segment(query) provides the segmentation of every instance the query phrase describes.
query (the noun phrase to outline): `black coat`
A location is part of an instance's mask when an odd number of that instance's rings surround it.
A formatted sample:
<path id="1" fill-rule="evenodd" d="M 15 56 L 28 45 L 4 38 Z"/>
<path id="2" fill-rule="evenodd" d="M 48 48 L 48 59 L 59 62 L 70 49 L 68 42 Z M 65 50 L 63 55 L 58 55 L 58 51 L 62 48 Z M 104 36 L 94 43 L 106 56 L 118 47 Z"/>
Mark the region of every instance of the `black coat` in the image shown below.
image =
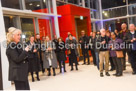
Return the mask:
<path id="1" fill-rule="evenodd" d="M 84 47 L 88 45 L 89 41 L 89 37 L 85 35 L 85 36 L 80 37 L 79 41 L 81 45 L 82 50 L 87 49 L 89 48 Z M 83 42 L 80 42 L 81 41 Z"/>
<path id="2" fill-rule="evenodd" d="M 28 77 L 28 62 L 27 57 L 28 59 L 28 53 L 27 52 L 22 50 L 22 48 L 17 48 L 17 47 L 18 44 L 12 43 L 10 43 L 7 48 L 6 50 L 6 54 L 8 58 L 9 64 L 9 81 L 27 81 Z M 16 47 L 16 48 L 12 48 L 15 47 Z"/>
<path id="3" fill-rule="evenodd" d="M 57 55 L 58 53 L 57 58 L 59 62 L 68 60 L 66 58 L 65 50 L 66 51 L 65 47 L 65 43 L 63 42 L 61 43 L 59 43 L 58 46 Z"/>
<path id="4" fill-rule="evenodd" d="M 35 48 L 36 49 L 38 50 L 36 44 L 37 43 L 35 43 L 28 52 L 29 56 L 28 55 L 29 64 L 28 62 L 29 66 L 29 72 L 36 72 L 40 71 L 40 61 L 38 56 L 38 52 L 33 53 L 35 52 L 33 52 Z M 30 45 L 31 45 L 29 41 L 27 44 Z"/>
<path id="5" fill-rule="evenodd" d="M 127 32 L 123 39 L 128 46 L 130 46 L 127 44 L 131 44 L 131 40 L 133 39 L 132 34 L 129 32 L 131 31 Z M 135 30 L 134 37 L 135 39 L 136 37 L 136 32 Z M 132 47 L 131 45 L 131 48 L 128 49 L 128 51 L 131 51 Z"/>

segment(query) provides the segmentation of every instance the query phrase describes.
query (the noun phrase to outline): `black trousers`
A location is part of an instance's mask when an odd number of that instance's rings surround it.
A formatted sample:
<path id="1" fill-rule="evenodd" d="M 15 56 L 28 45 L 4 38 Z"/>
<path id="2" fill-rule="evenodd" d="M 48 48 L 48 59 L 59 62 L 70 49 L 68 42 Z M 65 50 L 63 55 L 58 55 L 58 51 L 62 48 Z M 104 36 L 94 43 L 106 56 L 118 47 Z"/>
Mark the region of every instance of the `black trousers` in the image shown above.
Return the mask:
<path id="1" fill-rule="evenodd" d="M 112 57 L 112 59 L 114 63 L 116 70 L 116 74 L 122 74 L 123 72 L 123 71 L 122 67 L 123 69 L 122 64 L 122 58 Z"/>
<path id="2" fill-rule="evenodd" d="M 71 69 L 73 69 L 73 63 L 75 63 L 76 70 L 78 68 L 77 65 L 78 65 L 77 58 L 76 56 L 69 56 L 70 58 L 70 63 L 71 61 L 70 65 L 71 63 Z"/>
<path id="3" fill-rule="evenodd" d="M 84 64 L 86 64 L 86 57 L 88 60 L 88 64 L 90 64 L 89 56 L 88 49 L 82 49 L 82 53 L 84 58 Z"/>
<path id="4" fill-rule="evenodd" d="M 30 88 L 28 80 L 26 81 L 14 81 L 16 90 L 30 90 Z"/>
<path id="5" fill-rule="evenodd" d="M 96 65 L 96 55 L 94 50 L 92 49 L 91 48 L 91 52 L 93 59 L 93 64 Z"/>
<path id="6" fill-rule="evenodd" d="M 111 65 L 111 69 L 115 69 L 115 65 L 113 61 L 112 57 L 109 57 L 110 63 Z"/>
<path id="7" fill-rule="evenodd" d="M 134 72 L 136 72 L 136 51 L 131 51 L 130 54 L 130 60 L 131 66 Z"/>
<path id="8" fill-rule="evenodd" d="M 123 67 L 123 69 L 126 69 L 126 52 L 128 55 L 126 48 L 124 51 L 123 49 L 123 54 L 124 56 L 122 61 Z"/>
<path id="9" fill-rule="evenodd" d="M 65 67 L 65 61 L 59 61 L 59 67 L 61 72 L 62 66 L 63 63 L 64 72 L 66 70 Z"/>

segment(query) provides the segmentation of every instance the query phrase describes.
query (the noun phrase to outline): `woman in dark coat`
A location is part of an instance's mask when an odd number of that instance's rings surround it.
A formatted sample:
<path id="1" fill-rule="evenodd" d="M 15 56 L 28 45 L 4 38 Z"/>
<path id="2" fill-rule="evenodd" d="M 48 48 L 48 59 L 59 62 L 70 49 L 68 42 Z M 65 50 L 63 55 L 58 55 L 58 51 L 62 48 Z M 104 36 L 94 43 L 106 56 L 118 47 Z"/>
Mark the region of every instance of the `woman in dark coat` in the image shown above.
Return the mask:
<path id="1" fill-rule="evenodd" d="M 30 90 L 28 79 L 28 62 L 27 57 L 28 59 L 28 53 L 29 47 L 27 47 L 23 50 L 19 43 L 21 38 L 21 30 L 17 29 L 12 27 L 13 28 L 9 28 L 8 31 L 9 31 L 7 35 L 7 40 L 8 44 L 6 52 L 7 58 L 8 56 L 9 66 L 9 81 L 14 81 L 16 90 Z"/>
<path id="2" fill-rule="evenodd" d="M 57 57 L 59 62 L 60 73 L 62 73 L 62 65 L 63 63 L 64 72 L 66 72 L 65 64 L 66 58 L 66 54 L 65 53 L 66 49 L 65 48 L 65 44 L 62 38 L 58 38 L 58 53 Z M 61 63 L 62 63 L 62 64 L 61 65 Z"/>
<path id="3" fill-rule="evenodd" d="M 32 36 L 31 35 L 30 40 L 27 44 L 29 45 L 30 49 L 28 53 L 29 53 L 29 58 L 28 56 L 29 64 L 29 71 L 31 74 L 32 78 L 32 82 L 36 81 L 34 80 L 34 76 L 33 75 L 35 71 L 36 73 L 38 82 L 39 80 L 40 82 L 39 76 L 40 66 L 40 62 L 38 56 L 36 43 L 34 41 L 34 37 Z"/>
<path id="4" fill-rule="evenodd" d="M 78 68 L 77 63 L 78 65 L 77 58 L 78 54 L 77 47 L 77 42 L 74 38 L 73 40 L 73 36 L 71 35 L 69 35 L 69 39 L 67 43 L 68 47 L 68 53 L 69 59 L 71 63 L 71 71 L 75 70 L 73 68 L 73 63 L 75 63 L 76 70 L 78 70 Z"/>
<path id="5" fill-rule="evenodd" d="M 56 76 L 55 68 L 57 68 L 58 67 L 56 55 L 54 49 L 55 49 L 54 46 L 55 46 L 53 42 L 51 41 L 50 40 L 48 36 L 46 36 L 46 40 L 44 41 L 42 45 L 43 45 L 43 50 L 42 48 L 43 52 L 43 62 L 44 68 L 48 70 L 48 76 L 51 76 L 51 66 L 53 70 L 53 76 Z"/>
<path id="6" fill-rule="evenodd" d="M 118 77 L 123 75 L 123 70 L 122 67 L 123 69 L 122 62 L 123 57 L 118 57 L 117 55 L 117 51 L 122 51 L 120 44 L 124 42 L 120 39 L 118 38 L 117 38 L 115 33 L 113 31 L 111 34 L 112 39 L 109 41 L 110 49 L 110 55 L 112 58 L 116 69 L 116 73 L 114 74 L 113 75 Z M 117 47 L 117 45 L 118 45 L 118 46 Z M 123 55 L 123 52 L 122 53 Z"/>

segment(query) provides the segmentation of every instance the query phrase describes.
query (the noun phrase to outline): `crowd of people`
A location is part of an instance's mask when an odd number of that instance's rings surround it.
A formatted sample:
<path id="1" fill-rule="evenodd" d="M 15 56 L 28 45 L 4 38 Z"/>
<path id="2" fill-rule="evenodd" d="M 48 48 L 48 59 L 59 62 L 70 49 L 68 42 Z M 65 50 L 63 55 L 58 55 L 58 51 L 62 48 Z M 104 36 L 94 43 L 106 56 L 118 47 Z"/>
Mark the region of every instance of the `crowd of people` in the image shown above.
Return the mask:
<path id="1" fill-rule="evenodd" d="M 71 71 L 75 70 L 74 69 L 73 65 L 75 62 L 75 68 L 78 72 L 78 64 L 79 66 L 78 59 L 82 54 L 83 58 L 83 64 L 81 65 L 90 65 L 90 52 L 93 59 L 93 64 L 97 67 L 100 72 L 100 77 L 104 77 L 103 71 L 105 70 L 105 74 L 106 76 L 110 76 L 109 71 L 113 71 L 116 70 L 116 73 L 112 75 L 119 77 L 123 75 L 123 71 L 126 70 L 126 55 L 128 55 L 128 61 L 129 63 L 130 61 L 133 72 L 131 74 L 136 75 L 136 44 L 136 35 L 135 26 L 134 24 L 130 24 L 128 30 L 127 28 L 127 24 L 123 23 L 121 26 L 122 30 L 120 31 L 116 30 L 113 32 L 107 31 L 109 30 L 102 29 L 98 32 L 91 32 L 89 37 L 86 35 L 85 30 L 81 31 L 81 36 L 78 41 L 70 32 L 68 32 L 68 36 L 65 41 L 61 37 L 59 38 L 58 39 L 56 35 L 54 35 L 54 39 L 52 41 L 47 35 L 46 37 L 42 37 L 42 40 L 40 40 L 40 36 L 38 33 L 36 36 L 36 40 L 34 36 L 30 36 L 29 41 L 24 43 L 25 42 L 21 43 L 20 38 L 21 40 L 21 30 L 17 29 L 13 27 L 9 28 L 7 36 L 7 42 L 8 44 L 6 54 L 8 58 L 9 62 L 9 79 L 10 81 L 14 81 L 16 89 L 19 90 L 28 90 L 30 89 L 28 79 L 28 72 L 31 73 L 32 81 L 33 82 L 35 81 L 34 76 L 34 72 L 37 76 L 37 80 L 40 81 L 39 73 L 41 70 L 43 74 L 47 71 L 45 71 L 47 68 L 48 76 L 51 76 L 51 67 L 53 71 L 53 76 L 56 76 L 56 71 L 55 71 L 59 66 L 60 72 L 60 73 L 65 72 L 63 73 L 67 72 L 65 61 L 67 60 L 67 55 L 69 62 L 69 66 L 71 66 Z M 82 52 L 80 55 L 80 53 L 78 49 L 81 48 Z M 21 47 L 21 44 L 25 46 Z M 111 69 L 109 70 L 110 65 Z M 87 63 L 86 61 L 87 58 Z"/>

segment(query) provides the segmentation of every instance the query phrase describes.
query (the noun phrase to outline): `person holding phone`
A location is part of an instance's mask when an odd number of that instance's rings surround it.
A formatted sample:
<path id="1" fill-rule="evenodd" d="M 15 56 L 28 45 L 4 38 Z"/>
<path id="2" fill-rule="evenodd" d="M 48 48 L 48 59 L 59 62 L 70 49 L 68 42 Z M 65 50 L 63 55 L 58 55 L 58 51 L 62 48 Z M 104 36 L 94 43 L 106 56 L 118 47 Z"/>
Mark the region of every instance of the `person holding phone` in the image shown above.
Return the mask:
<path id="1" fill-rule="evenodd" d="M 21 30 L 17 29 L 13 27 L 12 27 L 8 29 L 7 37 L 7 41 L 8 45 L 7 46 L 6 53 L 9 63 L 9 81 L 13 81 L 15 84 L 16 91 L 17 90 L 30 90 L 28 79 L 28 59 L 27 61 L 28 55 L 29 47 L 27 47 L 23 50 L 20 43 L 21 35 Z"/>
<path id="2" fill-rule="evenodd" d="M 33 75 L 34 73 L 35 72 L 37 76 L 37 80 L 40 81 L 39 77 L 40 65 L 40 61 L 38 57 L 38 51 L 37 53 L 38 47 L 37 49 L 36 42 L 34 40 L 34 36 L 31 36 L 30 39 L 31 40 L 26 43 L 28 44 L 30 49 L 29 49 L 28 53 L 29 53 L 28 61 L 29 59 L 29 71 L 31 74 L 32 78 L 32 82 L 36 81 L 35 80 Z"/>

